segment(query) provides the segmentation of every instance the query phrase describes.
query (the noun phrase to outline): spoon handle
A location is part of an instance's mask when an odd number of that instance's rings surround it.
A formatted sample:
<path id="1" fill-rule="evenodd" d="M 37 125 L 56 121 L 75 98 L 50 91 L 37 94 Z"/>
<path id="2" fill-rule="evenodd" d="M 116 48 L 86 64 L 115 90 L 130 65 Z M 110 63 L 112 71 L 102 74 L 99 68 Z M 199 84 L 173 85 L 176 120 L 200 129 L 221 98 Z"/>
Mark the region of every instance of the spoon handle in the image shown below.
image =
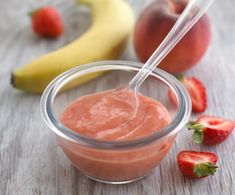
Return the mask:
<path id="1" fill-rule="evenodd" d="M 213 1 L 214 0 L 189 0 L 189 1 L 186 7 L 180 16 L 171 30 L 160 45 L 155 51 L 145 64 L 143 66 L 141 69 L 129 83 L 129 88 L 135 89 L 139 87 L 148 76 L 154 69 L 164 58 L 173 48 L 181 39 L 191 28 L 200 18 L 206 11 L 207 9 Z"/>

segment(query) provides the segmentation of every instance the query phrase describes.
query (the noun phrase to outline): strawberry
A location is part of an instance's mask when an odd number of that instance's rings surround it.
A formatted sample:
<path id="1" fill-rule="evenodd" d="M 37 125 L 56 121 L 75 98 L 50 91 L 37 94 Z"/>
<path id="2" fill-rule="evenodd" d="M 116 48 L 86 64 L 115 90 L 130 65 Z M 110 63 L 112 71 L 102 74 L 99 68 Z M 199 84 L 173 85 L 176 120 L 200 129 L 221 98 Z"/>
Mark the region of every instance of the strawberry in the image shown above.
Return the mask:
<path id="1" fill-rule="evenodd" d="M 171 88 L 170 90 L 169 88 L 168 93 L 168 97 L 169 99 L 176 108 L 178 108 L 178 101 L 177 97 Z"/>
<path id="2" fill-rule="evenodd" d="M 235 122 L 230 120 L 227 120 L 222 118 L 211 116 L 206 115 L 202 115 L 196 120 L 198 121 L 192 121 L 187 124 L 187 127 L 189 130 L 194 129 L 193 139 L 195 143 L 203 143 L 208 145 L 212 145 L 220 143 L 224 141 L 230 135 L 232 131 L 235 126 Z"/>
<path id="3" fill-rule="evenodd" d="M 192 104 L 192 110 L 195 112 L 203 112 L 206 110 L 207 106 L 207 97 L 206 90 L 202 82 L 197 79 L 198 78 L 192 77 L 186 77 L 180 76 L 179 79 L 183 85 L 184 85 L 188 92 L 191 98 Z"/>
<path id="4" fill-rule="evenodd" d="M 180 170 L 184 176 L 195 178 L 200 178 L 205 177 L 209 175 L 213 175 L 216 171 L 217 165 L 216 167 L 217 157 L 215 154 L 207 152 L 186 151 L 182 151 L 178 154 L 177 159 L 178 165 Z"/>
<path id="5" fill-rule="evenodd" d="M 31 18 L 32 22 L 32 27 L 35 33 L 36 33 L 41 36 L 45 37 L 56 38 L 62 34 L 63 32 L 63 25 L 59 12 L 53 7 L 49 6 L 45 6 L 45 7 L 40 8 L 30 13 Z"/>

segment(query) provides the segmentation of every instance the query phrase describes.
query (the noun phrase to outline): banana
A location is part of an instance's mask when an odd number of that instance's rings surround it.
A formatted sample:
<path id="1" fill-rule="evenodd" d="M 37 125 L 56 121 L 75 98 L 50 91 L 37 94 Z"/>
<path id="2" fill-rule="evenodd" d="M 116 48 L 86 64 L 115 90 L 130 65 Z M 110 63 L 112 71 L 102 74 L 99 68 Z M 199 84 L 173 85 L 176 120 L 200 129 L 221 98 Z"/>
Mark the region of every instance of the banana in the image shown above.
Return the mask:
<path id="1" fill-rule="evenodd" d="M 134 25 L 134 18 L 132 9 L 126 1 L 122 0 L 78 0 L 78 4 L 85 4 L 90 6 L 93 20 L 91 27 L 79 38 L 66 46 L 47 54 L 32 61 L 32 62 L 14 70 L 12 74 L 11 83 L 15 88 L 34 93 L 42 93 L 45 88 L 49 83 L 52 80 L 58 75 L 67 70 L 73 67 L 96 61 L 116 59 L 118 58 L 125 47 Z M 76 84 L 81 84 L 93 78 L 97 77 L 100 73 L 94 73 L 85 78 L 85 76 Z"/>

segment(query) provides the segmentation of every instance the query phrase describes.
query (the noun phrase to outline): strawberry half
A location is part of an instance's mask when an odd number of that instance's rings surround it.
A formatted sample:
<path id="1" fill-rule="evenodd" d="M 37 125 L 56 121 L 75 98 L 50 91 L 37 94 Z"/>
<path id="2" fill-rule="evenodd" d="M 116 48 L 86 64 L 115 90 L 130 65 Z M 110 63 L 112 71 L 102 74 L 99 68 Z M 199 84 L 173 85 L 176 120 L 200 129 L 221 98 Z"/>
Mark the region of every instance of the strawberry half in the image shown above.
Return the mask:
<path id="1" fill-rule="evenodd" d="M 45 7 L 40 8 L 30 13 L 30 14 L 32 21 L 32 27 L 35 33 L 36 33 L 41 36 L 45 37 L 56 38 L 62 34 L 63 32 L 63 25 L 59 12 L 53 7 L 49 6 L 45 6 Z"/>
<path id="2" fill-rule="evenodd" d="M 194 77 L 188 77 L 180 76 L 179 79 L 183 85 L 184 85 L 188 92 L 191 98 L 192 104 L 192 110 L 195 112 L 203 112 L 206 110 L 207 106 L 207 97 L 206 90 L 202 82 L 196 78 Z"/>
<path id="3" fill-rule="evenodd" d="M 178 165 L 180 170 L 184 176 L 195 178 L 200 178 L 205 177 L 209 175 L 214 175 L 214 174 L 216 171 L 217 165 L 216 167 L 217 157 L 215 154 L 207 152 L 186 151 L 182 151 L 178 154 L 177 159 Z"/>
<path id="4" fill-rule="evenodd" d="M 220 143 L 224 141 L 231 133 L 235 126 L 235 122 L 230 120 L 227 120 L 222 118 L 211 116 L 205 115 L 203 115 L 199 117 L 197 121 L 192 121 L 190 122 L 186 125 L 189 130 L 193 129 L 194 130 L 193 139 L 195 143 L 203 143 L 208 145 L 212 145 Z"/>
<path id="5" fill-rule="evenodd" d="M 168 92 L 168 97 L 171 103 L 177 108 L 178 108 L 178 101 L 177 97 L 173 91 L 171 90 L 173 89 L 169 89 Z"/>

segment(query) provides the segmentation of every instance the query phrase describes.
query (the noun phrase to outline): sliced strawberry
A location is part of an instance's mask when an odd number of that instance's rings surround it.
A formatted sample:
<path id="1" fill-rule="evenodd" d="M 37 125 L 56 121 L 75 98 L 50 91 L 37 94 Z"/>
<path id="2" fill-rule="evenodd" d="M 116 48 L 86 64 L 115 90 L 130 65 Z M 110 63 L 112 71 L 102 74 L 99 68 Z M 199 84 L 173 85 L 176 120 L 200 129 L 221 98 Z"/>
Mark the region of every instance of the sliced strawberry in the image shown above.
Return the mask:
<path id="1" fill-rule="evenodd" d="M 215 154 L 207 152 L 186 151 L 182 151 L 178 154 L 177 159 L 178 165 L 180 170 L 184 176 L 195 178 L 200 178 L 205 177 L 209 175 L 213 175 L 216 171 L 217 165 L 216 167 L 217 157 Z"/>
<path id="2" fill-rule="evenodd" d="M 187 127 L 189 130 L 194 129 L 193 139 L 195 143 L 203 143 L 208 145 L 212 145 L 220 143 L 224 141 L 232 132 L 235 126 L 235 122 L 231 120 L 227 120 L 222 118 L 211 116 L 205 115 L 203 115 L 199 117 L 197 121 L 188 122 Z"/>
<path id="3" fill-rule="evenodd" d="M 176 108 L 178 108 L 178 102 L 177 97 L 174 92 L 170 89 L 168 91 L 168 97 L 169 99 Z"/>
<path id="4" fill-rule="evenodd" d="M 207 97 L 206 90 L 204 86 L 201 81 L 194 77 L 182 77 L 178 80 L 180 80 L 187 90 L 188 91 L 191 98 L 192 104 L 192 110 L 195 112 L 203 112 L 206 110 L 207 106 Z"/>

